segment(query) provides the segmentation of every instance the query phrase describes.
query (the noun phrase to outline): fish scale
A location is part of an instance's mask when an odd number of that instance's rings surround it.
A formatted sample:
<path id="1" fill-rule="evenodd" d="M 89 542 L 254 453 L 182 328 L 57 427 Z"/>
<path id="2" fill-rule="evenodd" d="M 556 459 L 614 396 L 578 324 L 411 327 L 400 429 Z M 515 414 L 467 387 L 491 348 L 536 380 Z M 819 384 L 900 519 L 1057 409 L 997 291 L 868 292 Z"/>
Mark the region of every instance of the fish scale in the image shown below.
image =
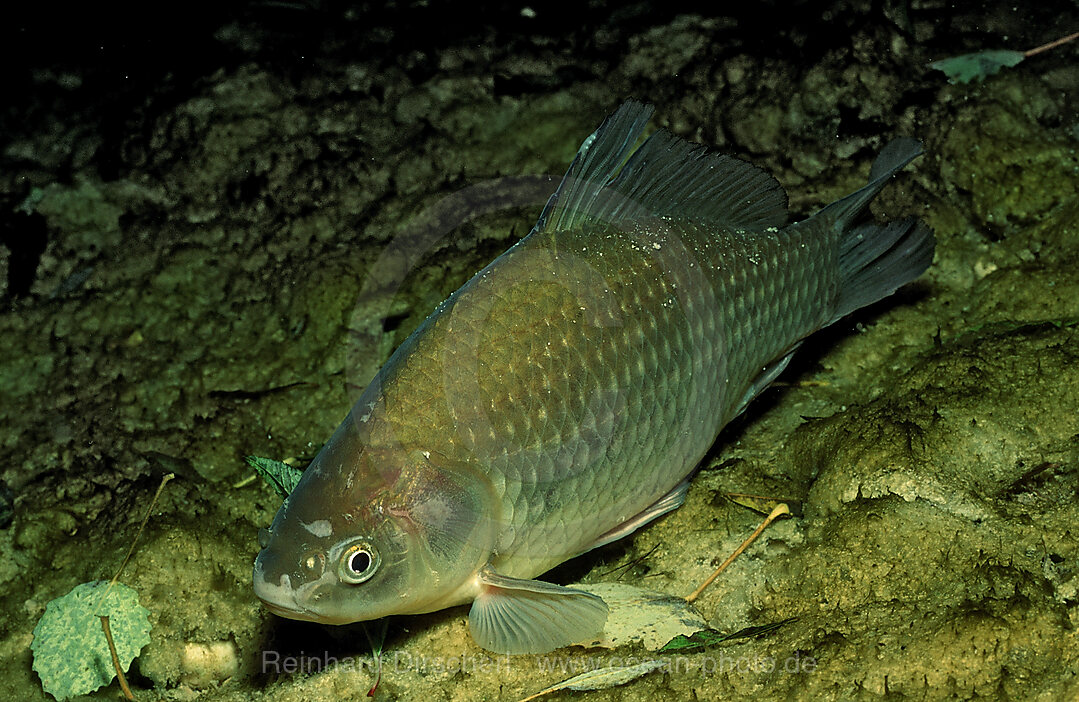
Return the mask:
<path id="1" fill-rule="evenodd" d="M 530 233 L 444 301 L 394 353 L 308 468 L 269 529 L 254 568 L 255 591 L 271 611 L 287 617 L 340 624 L 394 614 L 422 613 L 472 601 L 469 629 L 480 646 L 501 653 L 538 653 L 596 636 L 608 612 L 599 596 L 533 578 L 569 558 L 630 533 L 684 501 L 689 477 L 723 428 L 782 371 L 803 337 L 860 307 L 880 299 L 919 275 L 933 258 L 933 234 L 914 218 L 882 225 L 855 221 L 893 174 L 921 152 L 914 139 L 893 140 L 876 158 L 866 186 L 797 224 L 786 226 L 786 197 L 778 183 L 759 169 L 658 131 L 636 148 L 652 108 L 632 101 L 623 105 L 584 144 Z"/>
<path id="2" fill-rule="evenodd" d="M 525 523 L 515 523 L 514 539 L 502 543 L 493 564 L 503 573 L 528 578 L 585 549 L 604 532 L 603 525 L 635 515 L 674 487 L 704 455 L 762 365 L 782 354 L 832 313 L 834 282 L 821 275 L 770 275 L 771 270 L 815 271 L 825 246 L 789 248 L 791 242 L 757 236 L 750 247 L 738 233 L 717 233 L 667 222 L 667 239 L 677 238 L 687 251 L 698 251 L 695 277 L 686 259 L 664 262 L 661 276 L 645 279 L 640 276 L 641 248 L 626 236 L 627 247 L 606 246 L 600 256 L 583 249 L 573 254 L 600 273 L 607 284 L 596 304 L 575 294 L 568 297 L 571 305 L 602 304 L 617 309 L 618 326 L 593 328 L 593 335 L 569 311 L 560 314 L 538 302 L 518 305 L 511 301 L 491 312 L 509 318 L 538 316 L 563 322 L 550 327 L 552 334 L 587 344 L 590 353 L 573 354 L 560 370 L 544 370 L 579 388 L 571 400 L 545 406 L 542 398 L 519 373 L 490 379 L 501 392 L 538 397 L 549 423 L 578 428 L 592 426 L 596 412 L 613 411 L 610 402 L 632 410 L 607 431 L 556 436 L 557 445 L 572 455 L 577 444 L 601 452 L 571 463 L 559 474 L 540 480 L 552 451 L 543 422 L 533 422 L 537 432 L 509 437 L 496 433 L 492 440 L 499 449 L 517 440 L 523 448 L 491 461 L 491 467 L 525 489 L 512 495 L 500 494 L 506 514 L 526 514 Z M 597 240 L 594 231 L 535 239 L 516 253 L 528 269 L 561 265 L 545 252 L 551 248 L 573 251 L 573 239 Z M 484 346 L 493 350 L 522 348 L 497 334 L 483 335 Z M 512 358 L 489 362 L 489 368 L 515 368 Z M 732 331 L 727 342 L 714 332 L 720 325 Z M 640 241 L 655 241 L 655 223 Z M 723 259 L 737 260 L 741 267 L 732 272 Z M 504 282 L 493 276 L 483 283 L 494 287 Z M 748 333 L 763 328 L 774 331 L 766 335 Z M 551 543 L 565 544 L 565 550 L 552 550 Z M 668 297 L 670 289 L 683 291 L 676 297 Z M 496 330 L 514 326 L 494 324 Z M 625 342 L 638 338 L 637 347 Z M 616 342 L 606 342 L 613 331 Z"/>

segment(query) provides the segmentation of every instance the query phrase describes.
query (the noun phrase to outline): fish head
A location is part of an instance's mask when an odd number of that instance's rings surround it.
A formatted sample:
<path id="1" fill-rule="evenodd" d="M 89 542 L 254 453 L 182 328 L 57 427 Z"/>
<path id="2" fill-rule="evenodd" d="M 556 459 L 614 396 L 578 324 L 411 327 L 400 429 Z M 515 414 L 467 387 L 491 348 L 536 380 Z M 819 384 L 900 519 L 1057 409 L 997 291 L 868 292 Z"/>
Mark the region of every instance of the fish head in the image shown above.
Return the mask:
<path id="1" fill-rule="evenodd" d="M 254 591 L 271 612 L 287 618 L 337 624 L 377 619 L 389 615 L 427 612 L 471 599 L 460 597 L 492 554 L 494 535 L 487 493 L 466 473 L 441 468 L 427 451 L 357 449 L 341 451 L 339 431 L 309 466 L 267 530 L 260 530 L 260 552 L 254 565 Z"/>

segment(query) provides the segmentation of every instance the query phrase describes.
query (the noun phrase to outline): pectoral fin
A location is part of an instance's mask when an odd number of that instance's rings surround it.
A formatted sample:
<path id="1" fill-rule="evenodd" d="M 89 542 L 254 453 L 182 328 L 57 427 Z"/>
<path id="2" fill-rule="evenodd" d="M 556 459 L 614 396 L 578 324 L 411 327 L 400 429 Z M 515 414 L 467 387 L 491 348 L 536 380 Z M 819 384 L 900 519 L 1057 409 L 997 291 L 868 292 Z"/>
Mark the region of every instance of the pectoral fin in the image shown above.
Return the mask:
<path id="1" fill-rule="evenodd" d="M 608 610 L 602 599 L 590 593 L 545 582 L 505 577 L 489 569 L 480 572 L 482 591 L 473 603 L 469 616 L 470 631 L 475 641 L 483 648 L 500 654 L 540 654 L 594 637 L 603 630 Z"/>

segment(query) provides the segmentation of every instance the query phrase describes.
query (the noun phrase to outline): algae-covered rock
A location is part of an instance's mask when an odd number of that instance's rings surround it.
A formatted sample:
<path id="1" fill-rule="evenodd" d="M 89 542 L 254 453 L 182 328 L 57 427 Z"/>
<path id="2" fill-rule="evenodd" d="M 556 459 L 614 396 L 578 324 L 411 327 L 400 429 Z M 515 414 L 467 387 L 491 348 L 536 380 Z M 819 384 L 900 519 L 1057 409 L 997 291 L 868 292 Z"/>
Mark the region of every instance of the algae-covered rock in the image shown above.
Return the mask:
<path id="1" fill-rule="evenodd" d="M 1070 666 L 1079 661 L 1079 652 L 1048 632 L 1075 620 L 1074 606 L 1067 604 L 1078 577 L 1076 540 L 1067 536 L 1078 511 L 1074 499 L 1074 467 L 1079 459 L 1079 347 L 1073 326 L 995 324 L 946 343 L 876 401 L 801 426 L 791 438 L 790 448 L 797 461 L 817 475 L 806 500 L 808 544 L 785 559 L 798 578 L 769 581 L 768 604 L 807 618 L 822 677 L 833 680 L 856 678 L 861 686 L 883 691 L 883 675 L 890 691 L 901 694 L 985 694 L 996 689 L 1019 695 L 1027 681 L 1050 675 L 1057 661 Z M 854 673 L 852 651 L 875 651 L 872 673 Z M 827 683 L 814 676 L 815 690 Z M 855 612 L 863 622 L 854 627 Z"/>

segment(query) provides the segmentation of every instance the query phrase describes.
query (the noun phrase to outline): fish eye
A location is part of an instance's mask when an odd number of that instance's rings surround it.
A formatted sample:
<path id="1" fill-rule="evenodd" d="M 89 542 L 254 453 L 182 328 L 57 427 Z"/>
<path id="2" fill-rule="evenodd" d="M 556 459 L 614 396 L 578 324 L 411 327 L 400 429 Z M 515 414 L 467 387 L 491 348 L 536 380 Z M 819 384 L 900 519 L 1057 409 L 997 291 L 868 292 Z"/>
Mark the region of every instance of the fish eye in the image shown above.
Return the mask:
<path id="1" fill-rule="evenodd" d="M 339 579 L 350 584 L 359 584 L 371 578 L 375 573 L 380 563 L 380 558 L 374 546 L 364 540 L 347 547 L 341 557 L 339 568 Z"/>

